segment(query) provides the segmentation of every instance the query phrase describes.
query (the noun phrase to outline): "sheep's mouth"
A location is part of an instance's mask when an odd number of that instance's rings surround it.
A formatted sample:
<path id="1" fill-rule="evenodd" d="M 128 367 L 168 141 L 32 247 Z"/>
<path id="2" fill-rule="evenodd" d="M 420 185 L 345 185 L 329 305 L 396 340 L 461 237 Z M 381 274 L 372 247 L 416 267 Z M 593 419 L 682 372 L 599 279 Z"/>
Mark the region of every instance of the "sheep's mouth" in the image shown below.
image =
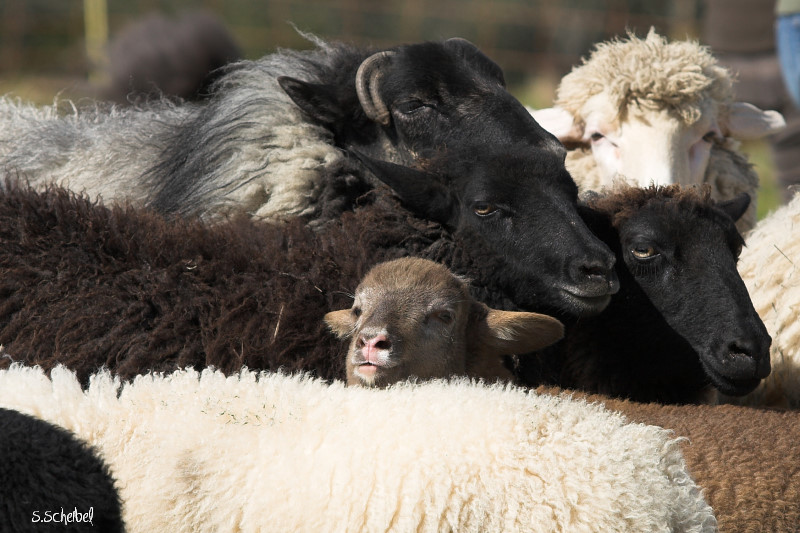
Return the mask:
<path id="1" fill-rule="evenodd" d="M 708 358 L 701 361 L 704 369 L 712 384 L 716 388 L 725 395 L 734 396 L 742 396 L 751 392 L 758 386 L 762 378 L 758 374 L 755 362 L 752 357 L 744 353 L 730 352 L 719 358 Z"/>
<path id="2" fill-rule="evenodd" d="M 358 368 L 367 367 L 373 367 L 377 369 L 388 369 L 397 366 L 397 363 L 391 360 L 381 361 L 376 362 L 372 361 L 368 361 L 364 359 L 360 358 L 353 359 L 353 365 Z"/>
<path id="3" fill-rule="evenodd" d="M 562 299 L 566 304 L 567 309 L 577 316 L 589 316 L 599 314 L 607 307 L 611 300 L 612 294 L 609 290 L 601 291 L 583 291 L 576 288 L 568 287 L 561 287 L 560 291 Z"/>
<path id="4" fill-rule="evenodd" d="M 589 316 L 598 314 L 604 310 L 611 301 L 611 297 L 619 291 L 619 281 L 615 271 L 611 269 L 611 273 L 592 272 L 586 271 L 587 278 L 584 283 L 568 284 L 561 284 L 556 286 L 568 310 L 578 316 Z"/>

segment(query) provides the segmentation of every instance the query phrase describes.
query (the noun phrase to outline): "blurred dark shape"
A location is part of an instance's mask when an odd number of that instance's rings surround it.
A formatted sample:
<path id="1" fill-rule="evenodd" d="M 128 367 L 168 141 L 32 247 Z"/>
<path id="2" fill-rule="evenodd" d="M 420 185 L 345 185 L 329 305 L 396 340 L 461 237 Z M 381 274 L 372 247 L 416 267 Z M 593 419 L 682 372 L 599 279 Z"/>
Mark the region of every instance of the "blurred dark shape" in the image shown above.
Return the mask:
<path id="1" fill-rule="evenodd" d="M 800 181 L 800 112 L 793 103 L 784 85 L 776 49 L 775 34 L 775 0 L 706 0 L 703 22 L 703 42 L 709 46 L 722 65 L 730 69 L 735 75 L 734 93 L 736 99 L 754 104 L 762 109 L 774 109 L 780 111 L 786 119 L 787 127 L 767 139 L 771 149 L 777 179 L 784 203 L 789 200 Z"/>
<path id="2" fill-rule="evenodd" d="M 175 97 L 186 100 L 196 100 L 205 97 L 209 86 L 219 75 L 219 68 L 242 57 L 241 48 L 219 18 L 207 12 L 187 12 L 174 19 L 154 13 L 125 28 L 110 42 L 108 71 L 110 76 L 110 85 L 100 93 L 102 98 L 120 103 L 133 103 L 153 97 Z"/>

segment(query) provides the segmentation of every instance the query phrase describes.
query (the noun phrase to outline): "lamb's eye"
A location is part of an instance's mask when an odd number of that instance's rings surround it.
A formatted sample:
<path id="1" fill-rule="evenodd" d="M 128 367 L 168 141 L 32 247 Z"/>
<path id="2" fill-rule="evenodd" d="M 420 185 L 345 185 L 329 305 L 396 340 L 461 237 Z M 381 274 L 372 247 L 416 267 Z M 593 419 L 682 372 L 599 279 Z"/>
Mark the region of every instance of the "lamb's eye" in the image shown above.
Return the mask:
<path id="1" fill-rule="evenodd" d="M 481 217 L 486 217 L 495 214 L 499 210 L 497 206 L 491 203 L 485 202 L 478 202 L 474 204 L 473 209 L 475 214 Z"/>
<path id="2" fill-rule="evenodd" d="M 715 140 L 716 136 L 716 132 L 712 130 L 703 135 L 702 140 L 708 143 L 712 143 Z"/>
<path id="3" fill-rule="evenodd" d="M 646 259 L 650 259 L 658 255 L 654 247 L 645 245 L 637 245 L 632 248 L 631 252 L 634 257 L 642 260 Z"/>
<path id="4" fill-rule="evenodd" d="M 447 325 L 451 324 L 453 322 L 454 318 L 453 314 L 450 311 L 442 310 L 431 313 L 430 317 L 435 319 L 444 324 Z"/>
<path id="5" fill-rule="evenodd" d="M 591 134 L 590 138 L 592 142 L 596 142 L 604 138 L 604 135 L 598 132 L 595 132 Z"/>

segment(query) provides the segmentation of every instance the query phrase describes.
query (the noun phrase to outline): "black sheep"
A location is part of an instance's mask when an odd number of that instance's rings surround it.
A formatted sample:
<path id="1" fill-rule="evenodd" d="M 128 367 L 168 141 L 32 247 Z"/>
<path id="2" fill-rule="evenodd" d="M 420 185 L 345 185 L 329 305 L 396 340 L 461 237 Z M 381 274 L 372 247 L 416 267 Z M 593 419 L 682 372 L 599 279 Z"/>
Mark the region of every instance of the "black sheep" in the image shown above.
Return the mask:
<path id="1" fill-rule="evenodd" d="M 111 533 L 124 531 L 120 500 L 107 466 L 90 446 L 65 429 L 10 409 L 0 408 L 0 531 L 7 533 L 20 533 L 50 531 L 81 533 L 101 531 Z"/>
<path id="2" fill-rule="evenodd" d="M 750 199 L 746 195 L 718 204 L 711 200 L 709 190 L 675 186 L 624 189 L 593 198 L 581 213 L 594 232 L 615 251 L 620 289 L 604 312 L 592 317 L 577 318 L 564 315 L 559 317 L 566 325 L 565 339 L 538 358 L 520 358 L 519 373 L 524 383 L 531 385 L 544 383 L 644 401 L 694 403 L 706 400 L 712 386 L 727 394 L 739 396 L 751 392 L 770 371 L 769 348 L 771 340 L 753 305 L 735 265 L 744 242 L 734 223 L 746 211 Z"/>
<path id="3" fill-rule="evenodd" d="M 316 214 L 321 185 L 343 158 L 342 149 L 357 149 L 372 157 L 413 165 L 420 150 L 457 148 L 469 143 L 486 149 L 501 148 L 511 143 L 522 143 L 560 156 L 563 170 L 564 146 L 537 124 L 523 105 L 506 90 L 502 69 L 471 43 L 461 39 L 403 45 L 381 50 L 325 41 L 309 36 L 317 48 L 306 51 L 281 50 L 255 61 L 238 61 L 226 67 L 204 101 L 178 105 L 165 98 L 134 107 L 108 109 L 100 104 L 66 107 L 67 114 L 35 107 L 7 98 L 0 98 L 0 166 L 37 184 L 58 183 L 108 202 L 114 199 L 129 199 L 169 214 L 198 214 L 210 217 L 238 211 L 270 219 L 299 214 Z M 354 195 L 364 186 L 351 176 Z"/>

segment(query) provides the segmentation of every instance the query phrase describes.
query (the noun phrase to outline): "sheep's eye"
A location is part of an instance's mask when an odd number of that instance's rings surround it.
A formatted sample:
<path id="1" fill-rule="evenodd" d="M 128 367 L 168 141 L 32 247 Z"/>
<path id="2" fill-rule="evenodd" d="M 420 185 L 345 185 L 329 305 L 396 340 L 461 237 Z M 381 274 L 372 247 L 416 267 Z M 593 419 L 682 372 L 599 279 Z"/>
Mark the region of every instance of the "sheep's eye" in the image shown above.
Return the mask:
<path id="1" fill-rule="evenodd" d="M 360 307 L 356 307 L 358 306 L 352 308 L 352 314 L 356 317 L 360 317 L 362 312 Z"/>
<path id="2" fill-rule="evenodd" d="M 438 311 L 431 314 L 430 316 L 441 322 L 446 325 L 452 324 L 454 317 L 451 312 L 442 310 L 443 311 Z"/>
<path id="3" fill-rule="evenodd" d="M 605 136 L 598 132 L 594 132 L 590 137 L 591 141 L 596 142 L 604 138 L 604 137 Z"/>
<path id="4" fill-rule="evenodd" d="M 650 259 L 658 255 L 655 249 L 651 246 L 641 245 L 637 245 L 631 249 L 631 252 L 634 257 L 641 260 Z"/>
<path id="5" fill-rule="evenodd" d="M 486 202 L 479 202 L 473 205 L 473 209 L 475 214 L 481 217 L 486 217 L 494 214 L 499 211 L 498 207 L 496 205 Z"/>
<path id="6" fill-rule="evenodd" d="M 395 109 L 399 112 L 405 114 L 410 114 L 420 110 L 427 106 L 423 101 L 416 99 L 406 100 L 395 105 Z"/>
<path id="7" fill-rule="evenodd" d="M 702 140 L 708 143 L 712 143 L 715 140 L 716 136 L 716 132 L 712 130 L 703 135 Z"/>

